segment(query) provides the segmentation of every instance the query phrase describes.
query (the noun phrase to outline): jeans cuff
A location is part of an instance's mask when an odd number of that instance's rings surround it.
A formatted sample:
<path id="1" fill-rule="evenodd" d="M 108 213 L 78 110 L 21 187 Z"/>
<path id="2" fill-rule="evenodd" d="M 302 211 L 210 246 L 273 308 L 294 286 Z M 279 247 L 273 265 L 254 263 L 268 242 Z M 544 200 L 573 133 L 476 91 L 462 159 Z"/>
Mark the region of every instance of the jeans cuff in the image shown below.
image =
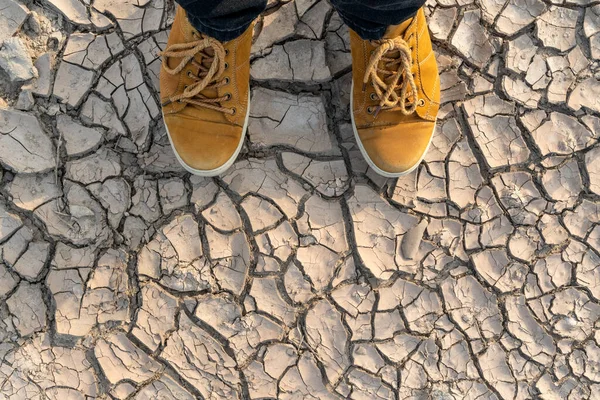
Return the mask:
<path id="1" fill-rule="evenodd" d="M 205 25 L 197 18 L 189 14 L 188 15 L 189 20 L 193 27 L 201 33 L 209 36 L 221 42 L 225 42 L 233 40 L 242 35 L 248 28 L 252 22 L 252 19 L 250 22 L 246 23 L 240 27 L 225 30 L 213 28 Z"/>
<path id="2" fill-rule="evenodd" d="M 407 20 L 414 17 L 418 11 L 418 7 L 417 10 L 405 15 L 398 21 L 393 21 L 395 22 L 388 25 L 383 25 L 371 28 L 361 27 L 360 24 L 355 23 L 353 19 L 345 17 L 342 12 L 341 13 L 338 9 L 338 13 L 346 25 L 359 35 L 359 37 L 364 40 L 378 40 L 383 38 L 389 26 L 394 25 L 398 25 Z"/>
<path id="3" fill-rule="evenodd" d="M 361 39 L 366 40 L 378 40 L 382 38 L 385 34 L 387 27 L 377 28 L 373 30 L 365 29 L 342 17 L 346 25 L 355 32 L 356 32 Z"/>

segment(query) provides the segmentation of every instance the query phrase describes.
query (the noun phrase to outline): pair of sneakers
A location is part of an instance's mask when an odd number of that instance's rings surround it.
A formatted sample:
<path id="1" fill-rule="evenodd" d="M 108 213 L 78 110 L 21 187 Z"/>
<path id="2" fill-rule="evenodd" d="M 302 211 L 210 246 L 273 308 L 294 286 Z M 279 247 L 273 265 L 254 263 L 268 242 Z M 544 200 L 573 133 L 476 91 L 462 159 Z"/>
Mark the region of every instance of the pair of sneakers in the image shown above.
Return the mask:
<path id="1" fill-rule="evenodd" d="M 162 54 L 163 60 L 160 77 L 161 102 L 167 133 L 179 162 L 191 173 L 202 176 L 216 176 L 225 172 L 235 161 L 243 145 L 248 123 L 250 95 L 250 57 L 253 29 L 251 25 L 240 37 L 228 42 L 221 42 L 200 33 L 190 24 L 184 10 L 178 7 L 167 46 Z M 363 156 L 376 172 L 387 177 L 396 177 L 409 173 L 419 165 L 431 142 L 439 108 L 440 80 L 423 10 L 421 8 L 414 17 L 396 26 L 390 26 L 381 40 L 373 41 L 363 40 L 354 31 L 350 32 L 353 74 L 353 85 L 351 99 L 351 114 L 355 137 Z"/>

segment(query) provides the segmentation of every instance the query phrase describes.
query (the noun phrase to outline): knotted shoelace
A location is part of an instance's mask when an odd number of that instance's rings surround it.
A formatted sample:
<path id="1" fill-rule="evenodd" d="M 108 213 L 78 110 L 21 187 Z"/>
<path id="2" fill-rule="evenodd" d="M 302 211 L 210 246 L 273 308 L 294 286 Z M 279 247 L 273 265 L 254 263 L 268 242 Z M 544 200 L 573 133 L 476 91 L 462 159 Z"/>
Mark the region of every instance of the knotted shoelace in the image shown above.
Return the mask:
<path id="1" fill-rule="evenodd" d="M 363 82 L 363 91 L 370 79 L 376 94 L 380 101 L 375 112 L 375 117 L 383 109 L 388 109 L 398 107 L 404 115 L 409 115 L 415 112 L 418 100 L 417 96 L 418 92 L 414 78 L 411 72 L 412 62 L 411 50 L 407 42 L 399 37 L 391 39 L 385 39 L 381 40 L 379 45 L 372 54 L 366 70 Z M 378 66 L 382 60 L 386 69 L 380 69 Z M 406 100 L 412 97 L 412 101 L 408 104 Z M 400 93 L 396 90 L 400 88 Z"/>
<path id="2" fill-rule="evenodd" d="M 188 72 L 188 76 L 194 80 L 193 84 L 186 86 L 183 92 L 170 97 L 168 101 L 163 104 L 163 106 L 174 102 L 178 102 L 192 104 L 196 106 L 206 108 L 233 115 L 235 113 L 235 109 L 223 107 L 219 103 L 229 100 L 230 96 L 224 96 L 213 98 L 207 97 L 201 93 L 208 89 L 217 89 L 228 82 L 220 78 L 225 69 L 225 62 L 226 50 L 220 42 L 213 38 L 198 36 L 195 32 L 193 36 L 201 38 L 200 40 L 184 43 L 173 44 L 158 54 L 162 57 L 162 65 L 167 73 L 173 75 L 177 75 L 190 63 L 197 67 L 199 71 L 197 75 Z M 169 57 L 182 59 L 175 68 L 170 68 L 167 61 Z M 201 55 L 203 63 L 196 60 L 196 55 Z M 210 48 L 215 53 L 211 55 L 205 51 Z M 203 65 L 205 60 L 210 66 Z"/>

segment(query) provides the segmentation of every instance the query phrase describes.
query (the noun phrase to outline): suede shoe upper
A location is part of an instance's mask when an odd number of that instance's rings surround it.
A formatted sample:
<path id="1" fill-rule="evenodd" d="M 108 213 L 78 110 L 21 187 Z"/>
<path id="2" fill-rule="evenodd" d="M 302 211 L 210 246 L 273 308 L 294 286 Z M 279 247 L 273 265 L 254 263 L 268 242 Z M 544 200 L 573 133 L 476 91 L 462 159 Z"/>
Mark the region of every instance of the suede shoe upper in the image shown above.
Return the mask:
<path id="1" fill-rule="evenodd" d="M 252 39 L 252 25 L 241 36 L 231 41 L 223 43 L 200 33 L 190 24 L 183 9 L 178 6 L 166 49 L 162 52 L 163 62 L 160 73 L 160 94 L 164 119 L 171 142 L 177 155 L 184 167 L 194 173 L 210 176 L 224 172 L 223 168 L 228 162 L 232 163 L 241 147 L 248 110 L 249 78 L 249 62 Z"/>
<path id="2" fill-rule="evenodd" d="M 440 79 L 423 10 L 421 8 L 413 18 L 399 25 L 389 27 L 384 38 L 376 41 L 362 40 L 354 31 L 350 33 L 353 68 L 352 114 L 354 126 L 363 154 L 375 170 L 385 176 L 400 176 L 416 168 L 426 152 L 433 134 L 440 101 Z"/>

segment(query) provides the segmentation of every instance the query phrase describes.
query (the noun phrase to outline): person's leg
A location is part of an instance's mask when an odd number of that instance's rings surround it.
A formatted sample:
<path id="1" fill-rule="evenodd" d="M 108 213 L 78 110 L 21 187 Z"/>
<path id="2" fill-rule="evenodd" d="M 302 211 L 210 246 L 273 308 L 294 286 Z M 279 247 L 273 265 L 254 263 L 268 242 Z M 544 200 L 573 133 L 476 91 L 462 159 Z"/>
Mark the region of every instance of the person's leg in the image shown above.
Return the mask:
<path id="1" fill-rule="evenodd" d="M 381 39 L 385 33 L 388 26 L 397 25 L 414 16 L 419 9 L 425 4 L 425 0 L 372 0 L 368 1 L 362 0 L 330 0 L 332 4 L 346 24 L 359 35 L 362 39 L 369 40 L 374 40 Z"/>
<path id="2" fill-rule="evenodd" d="M 267 0 L 176 0 L 177 3 L 186 11 L 191 24 L 200 32 L 216 39 L 222 42 L 232 40 L 241 35 L 258 15 L 265 10 L 267 4 Z"/>

